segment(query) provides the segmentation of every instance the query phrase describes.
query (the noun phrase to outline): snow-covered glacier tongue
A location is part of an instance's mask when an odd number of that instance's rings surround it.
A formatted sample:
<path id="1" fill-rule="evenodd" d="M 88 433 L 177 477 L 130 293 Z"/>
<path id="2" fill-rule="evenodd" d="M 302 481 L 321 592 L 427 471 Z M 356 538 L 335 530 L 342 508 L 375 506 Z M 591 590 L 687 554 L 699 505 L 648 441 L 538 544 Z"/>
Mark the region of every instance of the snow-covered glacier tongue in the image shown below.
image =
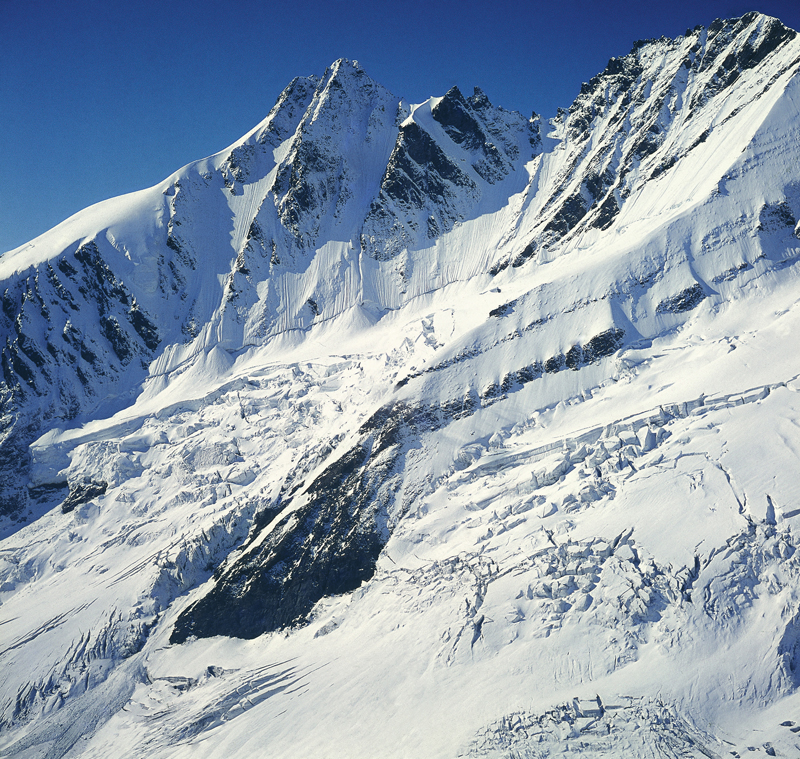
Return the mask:
<path id="1" fill-rule="evenodd" d="M 410 104 L 390 93 L 352 61 L 338 60 L 323 74 L 293 80 L 262 123 L 227 150 L 183 168 L 156 187 L 95 205 L 2 258 L 0 501 L 0 754 L 17 757 L 418 756 L 435 757 L 800 756 L 800 362 L 796 350 L 800 319 L 800 40 L 776 19 L 753 13 L 668 39 L 642 41 L 586 84 L 573 104 L 549 118 L 505 111 L 478 89 Z"/>

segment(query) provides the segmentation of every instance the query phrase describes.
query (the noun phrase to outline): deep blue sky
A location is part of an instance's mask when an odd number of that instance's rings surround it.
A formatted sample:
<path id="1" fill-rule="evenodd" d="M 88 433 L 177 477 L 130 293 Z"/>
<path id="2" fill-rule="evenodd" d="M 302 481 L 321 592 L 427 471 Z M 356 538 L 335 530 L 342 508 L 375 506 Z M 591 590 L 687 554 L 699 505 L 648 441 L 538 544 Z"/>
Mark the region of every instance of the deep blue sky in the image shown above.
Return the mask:
<path id="1" fill-rule="evenodd" d="M 458 84 L 467 94 L 478 84 L 494 103 L 529 114 L 533 110 L 548 116 L 572 101 L 583 82 L 602 70 L 610 57 L 627 54 L 634 40 L 662 36 L 673 37 L 696 25 L 757 10 L 779 17 L 788 25 L 800 30 L 800 0 L 673 0 L 664 2 L 641 0 L 558 0 L 518 2 L 513 0 L 309 0 L 257 2 L 253 0 L 73 0 L 0 0 L 0 144 L 4 161 L 0 175 L 0 252 L 15 248 L 93 202 L 155 184 L 186 163 L 225 148 L 264 118 L 285 85 L 296 75 L 319 74 L 338 57 L 357 58 L 371 76 L 398 95 L 416 103 Z"/>

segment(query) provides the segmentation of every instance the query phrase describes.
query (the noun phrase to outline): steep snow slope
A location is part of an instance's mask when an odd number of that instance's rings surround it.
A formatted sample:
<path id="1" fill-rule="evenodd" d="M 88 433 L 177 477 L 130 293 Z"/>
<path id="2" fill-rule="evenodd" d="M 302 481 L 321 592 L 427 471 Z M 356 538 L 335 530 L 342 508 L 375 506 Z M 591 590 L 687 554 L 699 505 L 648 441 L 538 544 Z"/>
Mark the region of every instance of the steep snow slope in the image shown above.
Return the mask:
<path id="1" fill-rule="evenodd" d="M 351 62 L 337 61 L 323 76 L 295 79 L 261 125 L 226 151 L 182 169 L 156 188 L 97 205 L 3 258 L 3 504 L 0 747 L 9 756 L 308 756 L 590 756 L 787 755 L 800 753 L 800 635 L 798 565 L 800 370 L 794 347 L 799 326 L 800 41 L 775 19 L 749 14 L 678 38 L 642 42 L 583 87 L 576 103 L 547 122 L 494 108 L 482 92 L 466 98 L 456 89 L 417 106 L 400 102 Z"/>

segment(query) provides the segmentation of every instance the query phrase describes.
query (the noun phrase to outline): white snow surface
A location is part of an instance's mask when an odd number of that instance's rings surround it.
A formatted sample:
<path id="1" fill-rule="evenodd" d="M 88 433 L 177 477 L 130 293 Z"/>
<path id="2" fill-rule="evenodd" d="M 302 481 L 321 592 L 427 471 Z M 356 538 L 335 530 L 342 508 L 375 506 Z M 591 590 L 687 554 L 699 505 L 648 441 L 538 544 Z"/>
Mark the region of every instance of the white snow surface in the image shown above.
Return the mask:
<path id="1" fill-rule="evenodd" d="M 0 259 L 3 281 L 24 281 L 93 240 L 105 262 L 159 328 L 160 342 L 142 373 L 126 368 L 85 399 L 74 417 L 45 416 L 30 448 L 29 488 L 103 482 L 106 490 L 62 514 L 65 487 L 31 504 L 26 522 L 5 520 L 0 559 L 0 755 L 29 759 L 71 757 L 603 757 L 800 756 L 800 241 L 795 227 L 800 205 L 800 39 L 789 39 L 717 93 L 718 71 L 682 65 L 705 54 L 721 61 L 769 33 L 772 19 L 748 15 L 743 22 L 639 46 L 632 102 L 589 94 L 543 126 L 538 144 L 525 118 L 494 109 L 504 170 L 486 180 L 475 149 L 456 142 L 432 115 L 443 99 L 408 107 L 352 63 L 338 60 L 323 76 L 294 80 L 262 125 L 223 152 L 183 168 L 155 188 L 97 204 Z M 309 500 L 309 484 L 362 439 L 362 425 L 389 402 L 471 410 L 424 430 L 405 451 L 395 496 L 381 506 L 386 539 L 370 578 L 353 591 L 321 598 L 301 623 L 248 639 L 220 635 L 170 643 L 177 620 Z M 473 184 L 418 208 L 390 201 L 394 221 L 370 216 L 374 241 L 364 241 L 362 224 L 381 190 L 401 127 L 421 126 Z M 598 224 L 586 187 L 608 171 L 618 211 L 608 225 Z M 585 197 L 590 210 L 565 231 L 552 223 L 567 197 Z M 591 361 L 592 339 L 615 330 L 625 337 Z M 63 319 L 91 335 L 93 315 L 62 309 Z M 655 122 L 659 142 L 648 154 L 632 147 Z M 441 227 L 433 240 L 413 226 L 428 213 Z M 383 242 L 401 252 L 381 259 L 368 253 Z M 580 130 L 573 125 L 593 96 L 592 117 Z M 582 346 L 584 360 L 571 367 L 572 346 Z M 278 507 L 273 519 L 254 528 L 258 516 Z M 535 240 L 535 254 L 517 258 Z"/>

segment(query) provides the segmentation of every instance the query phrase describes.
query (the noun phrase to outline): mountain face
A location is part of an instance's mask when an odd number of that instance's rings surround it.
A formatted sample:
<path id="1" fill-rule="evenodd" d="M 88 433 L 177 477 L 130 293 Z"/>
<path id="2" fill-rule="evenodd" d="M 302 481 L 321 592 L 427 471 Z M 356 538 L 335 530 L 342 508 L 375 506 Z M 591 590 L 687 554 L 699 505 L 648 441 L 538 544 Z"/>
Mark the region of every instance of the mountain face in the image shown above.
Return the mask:
<path id="1" fill-rule="evenodd" d="M 477 88 L 410 105 L 371 79 L 356 63 L 340 59 L 321 75 L 293 80 L 262 123 L 227 150 L 185 167 L 154 188 L 95 205 L 2 258 L 0 473 L 0 753 L 12 757 L 351 756 L 795 756 L 800 754 L 800 361 L 795 350 L 800 322 L 800 39 L 776 19 L 753 13 L 668 39 L 642 41 L 586 84 L 573 104 L 550 118 L 505 111 Z"/>

